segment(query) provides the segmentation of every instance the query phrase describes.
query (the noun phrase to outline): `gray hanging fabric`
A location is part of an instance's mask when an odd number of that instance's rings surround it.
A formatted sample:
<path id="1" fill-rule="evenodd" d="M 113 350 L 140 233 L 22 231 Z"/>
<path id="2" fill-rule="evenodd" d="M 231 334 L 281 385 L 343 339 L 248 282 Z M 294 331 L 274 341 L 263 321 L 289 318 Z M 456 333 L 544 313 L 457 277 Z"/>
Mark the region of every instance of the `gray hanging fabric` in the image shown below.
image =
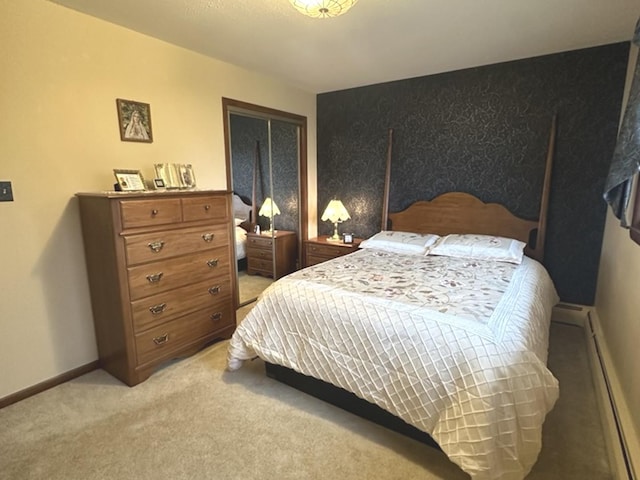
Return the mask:
<path id="1" fill-rule="evenodd" d="M 640 170 L 640 50 L 636 64 L 628 101 L 616 145 L 608 176 L 605 185 L 604 199 L 610 206 L 623 227 L 628 227 L 626 219 L 626 212 L 630 199 L 633 176 Z M 640 47 L 640 18 L 636 25 L 632 43 Z"/>

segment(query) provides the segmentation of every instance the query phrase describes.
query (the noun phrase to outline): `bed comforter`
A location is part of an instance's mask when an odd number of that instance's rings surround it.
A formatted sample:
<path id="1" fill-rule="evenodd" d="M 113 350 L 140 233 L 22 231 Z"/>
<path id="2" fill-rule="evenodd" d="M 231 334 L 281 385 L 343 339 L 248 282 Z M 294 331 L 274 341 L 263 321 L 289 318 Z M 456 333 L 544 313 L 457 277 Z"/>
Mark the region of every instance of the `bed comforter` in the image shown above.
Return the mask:
<path id="1" fill-rule="evenodd" d="M 542 423 L 558 397 L 558 382 L 546 367 L 550 315 L 559 298 L 545 269 L 537 262 L 526 257 L 520 265 L 502 262 L 433 256 L 417 256 L 373 250 L 364 250 L 296 272 L 271 285 L 235 332 L 229 344 L 228 368 L 233 371 L 255 356 L 341 387 L 379 406 L 431 435 L 450 459 L 476 480 L 520 480 L 530 471 L 540 451 Z"/>

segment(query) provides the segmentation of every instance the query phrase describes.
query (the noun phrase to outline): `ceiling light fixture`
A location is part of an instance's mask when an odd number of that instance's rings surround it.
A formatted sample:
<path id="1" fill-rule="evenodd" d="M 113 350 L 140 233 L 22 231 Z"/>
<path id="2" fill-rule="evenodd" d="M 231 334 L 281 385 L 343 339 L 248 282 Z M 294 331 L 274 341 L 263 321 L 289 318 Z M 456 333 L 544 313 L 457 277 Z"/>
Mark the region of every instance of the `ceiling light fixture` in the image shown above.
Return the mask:
<path id="1" fill-rule="evenodd" d="M 300 12 L 303 14 L 313 18 L 328 18 L 340 16 L 348 11 L 358 0 L 289 0 L 292 5 Z"/>

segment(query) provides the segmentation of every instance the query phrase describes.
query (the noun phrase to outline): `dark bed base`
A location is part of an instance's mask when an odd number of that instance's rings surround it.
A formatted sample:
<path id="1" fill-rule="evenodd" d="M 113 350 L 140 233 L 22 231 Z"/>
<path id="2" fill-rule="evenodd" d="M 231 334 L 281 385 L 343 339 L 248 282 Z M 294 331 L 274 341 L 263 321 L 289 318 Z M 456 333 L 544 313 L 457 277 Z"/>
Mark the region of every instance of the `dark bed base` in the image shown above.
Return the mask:
<path id="1" fill-rule="evenodd" d="M 435 440 L 426 433 L 405 422 L 401 419 L 377 406 L 358 397 L 352 393 L 328 383 L 296 372 L 288 368 L 265 362 L 267 376 L 315 397 L 332 404 L 361 417 L 435 448 L 440 449 Z"/>
<path id="2" fill-rule="evenodd" d="M 247 259 L 246 257 L 238 260 L 237 261 L 237 270 L 238 272 L 243 271 L 247 269 Z"/>

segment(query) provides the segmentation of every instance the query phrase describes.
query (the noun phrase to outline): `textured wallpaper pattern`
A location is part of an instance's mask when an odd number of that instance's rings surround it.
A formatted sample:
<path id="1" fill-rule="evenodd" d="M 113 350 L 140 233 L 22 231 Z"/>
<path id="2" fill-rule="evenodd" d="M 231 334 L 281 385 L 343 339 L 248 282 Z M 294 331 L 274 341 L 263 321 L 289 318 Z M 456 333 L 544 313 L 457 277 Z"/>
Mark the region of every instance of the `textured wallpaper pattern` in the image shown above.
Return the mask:
<path id="1" fill-rule="evenodd" d="M 340 231 L 368 237 L 381 229 L 381 215 L 388 128 L 394 129 L 391 181 L 390 210 L 399 212 L 418 199 L 429 199 L 448 191 L 467 191 L 487 202 L 501 202 L 520 217 L 531 219 L 538 216 L 547 147 L 552 116 L 558 113 L 558 128 L 548 222 L 545 264 L 563 301 L 593 304 L 606 207 L 601 195 L 615 144 L 629 50 L 627 42 L 605 46 L 323 94 L 318 96 L 318 218 L 330 199 L 336 197 L 343 201 L 352 218 L 340 226 Z M 330 233 L 331 225 L 319 220 L 319 233 Z"/>
<path id="2" fill-rule="evenodd" d="M 253 172 L 256 147 L 256 142 L 260 141 L 260 171 L 256 194 L 259 207 L 267 196 L 271 196 L 282 213 L 274 218 L 275 229 L 298 231 L 299 220 L 297 144 L 297 126 L 281 121 L 271 120 L 271 169 L 269 163 L 269 123 L 265 120 L 233 114 L 230 117 L 232 168 L 233 186 L 234 192 L 248 200 L 252 199 Z M 268 222 L 262 217 L 258 219 L 262 228 L 266 228 Z M 273 174 L 273 186 L 269 181 Z"/>

